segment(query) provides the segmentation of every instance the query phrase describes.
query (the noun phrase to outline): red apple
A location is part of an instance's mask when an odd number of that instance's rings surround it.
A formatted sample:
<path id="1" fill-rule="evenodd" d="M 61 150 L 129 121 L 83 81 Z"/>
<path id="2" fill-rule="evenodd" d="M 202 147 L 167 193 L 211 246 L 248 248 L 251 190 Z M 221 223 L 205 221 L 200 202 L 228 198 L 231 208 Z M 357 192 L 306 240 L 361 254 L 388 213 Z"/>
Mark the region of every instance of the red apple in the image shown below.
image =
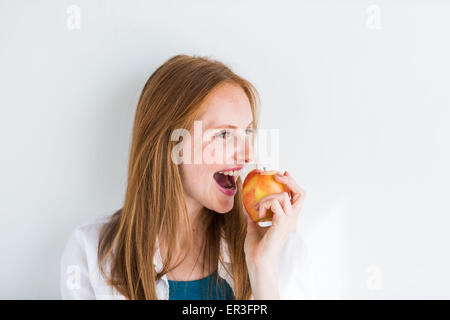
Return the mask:
<path id="1" fill-rule="evenodd" d="M 259 218 L 259 210 L 256 210 L 254 207 L 261 199 L 268 195 L 276 193 L 288 192 L 288 188 L 283 184 L 275 180 L 274 175 L 279 172 L 274 170 L 270 171 L 266 171 L 255 169 L 247 174 L 243 184 L 243 203 L 246 210 L 254 222 L 272 221 L 273 213 L 270 209 L 266 211 L 266 216 L 262 218 Z"/>

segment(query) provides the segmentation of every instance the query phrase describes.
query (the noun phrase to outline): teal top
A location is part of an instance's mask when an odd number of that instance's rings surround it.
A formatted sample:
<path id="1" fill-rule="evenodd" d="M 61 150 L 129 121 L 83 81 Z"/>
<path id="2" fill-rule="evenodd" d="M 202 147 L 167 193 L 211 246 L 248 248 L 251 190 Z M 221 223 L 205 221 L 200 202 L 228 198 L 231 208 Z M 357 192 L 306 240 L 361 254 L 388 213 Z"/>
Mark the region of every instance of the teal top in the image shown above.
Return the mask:
<path id="1" fill-rule="evenodd" d="M 209 276 L 201 279 L 190 281 L 176 281 L 168 280 L 169 286 L 169 300 L 231 300 L 235 298 L 232 290 L 228 283 L 223 278 L 219 277 L 216 270 Z"/>

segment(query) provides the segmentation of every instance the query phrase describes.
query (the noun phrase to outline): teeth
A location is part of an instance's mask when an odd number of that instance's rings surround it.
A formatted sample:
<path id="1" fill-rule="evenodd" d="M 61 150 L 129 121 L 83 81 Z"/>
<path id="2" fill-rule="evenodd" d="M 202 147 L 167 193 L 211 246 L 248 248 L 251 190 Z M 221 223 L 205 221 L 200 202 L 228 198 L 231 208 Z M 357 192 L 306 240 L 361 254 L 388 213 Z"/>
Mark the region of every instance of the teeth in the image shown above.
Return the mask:
<path id="1" fill-rule="evenodd" d="M 238 170 L 234 171 L 220 171 L 218 172 L 225 175 L 234 176 L 239 176 L 241 172 L 241 170 Z"/>

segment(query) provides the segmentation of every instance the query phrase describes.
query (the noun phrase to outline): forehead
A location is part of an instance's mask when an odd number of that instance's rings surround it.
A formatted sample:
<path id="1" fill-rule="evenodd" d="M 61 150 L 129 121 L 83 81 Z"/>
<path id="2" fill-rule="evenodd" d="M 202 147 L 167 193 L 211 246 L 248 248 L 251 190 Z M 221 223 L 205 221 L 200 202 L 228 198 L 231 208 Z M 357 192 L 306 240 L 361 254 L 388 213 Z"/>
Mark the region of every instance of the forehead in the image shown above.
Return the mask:
<path id="1" fill-rule="evenodd" d="M 200 117 L 205 127 L 210 128 L 229 125 L 238 127 L 245 128 L 253 121 L 253 117 L 250 102 L 244 90 L 237 84 L 224 83 L 215 88 L 202 103 L 203 113 Z"/>

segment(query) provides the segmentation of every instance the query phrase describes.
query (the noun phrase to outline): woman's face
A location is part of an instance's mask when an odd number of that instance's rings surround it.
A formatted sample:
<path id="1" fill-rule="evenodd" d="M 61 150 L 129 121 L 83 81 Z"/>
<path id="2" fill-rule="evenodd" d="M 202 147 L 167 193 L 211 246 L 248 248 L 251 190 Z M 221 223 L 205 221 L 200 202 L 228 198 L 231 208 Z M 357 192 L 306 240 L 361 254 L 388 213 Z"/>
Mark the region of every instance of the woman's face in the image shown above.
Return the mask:
<path id="1" fill-rule="evenodd" d="M 188 148 L 191 154 L 190 163 L 184 163 L 180 164 L 183 185 L 189 210 L 200 210 L 203 206 L 219 213 L 229 212 L 233 207 L 234 196 L 236 192 L 236 180 L 239 174 L 239 170 L 246 164 L 254 161 L 252 141 L 253 129 L 253 117 L 249 100 L 243 89 L 237 84 L 224 83 L 215 88 L 202 104 L 203 112 L 194 128 L 190 132 L 190 138 L 183 142 L 183 149 Z"/>

